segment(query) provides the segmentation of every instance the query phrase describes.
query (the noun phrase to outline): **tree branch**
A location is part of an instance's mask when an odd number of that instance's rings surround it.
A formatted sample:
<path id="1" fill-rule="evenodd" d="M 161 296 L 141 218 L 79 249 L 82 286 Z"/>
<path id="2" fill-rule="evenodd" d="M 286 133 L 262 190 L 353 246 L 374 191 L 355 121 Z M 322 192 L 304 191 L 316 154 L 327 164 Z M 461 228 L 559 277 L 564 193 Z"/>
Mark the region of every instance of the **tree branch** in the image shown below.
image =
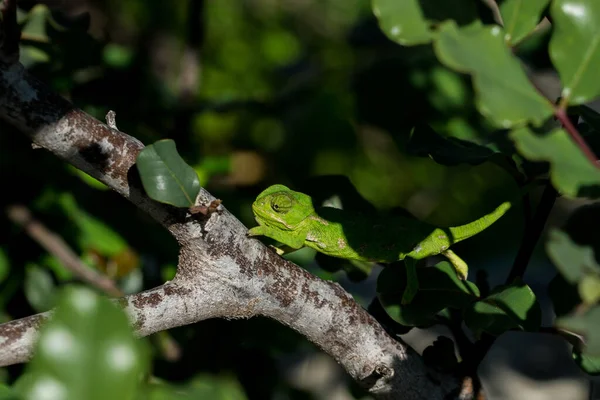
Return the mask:
<path id="1" fill-rule="evenodd" d="M 246 318 L 261 316 L 272 318 L 299 332 L 334 358 L 350 375 L 373 395 L 383 399 L 470 399 L 472 385 L 462 383 L 459 377 L 440 374 L 426 367 L 416 352 L 390 337 L 372 316 L 336 283 L 324 281 L 278 256 L 259 241 L 246 236 L 247 228 L 224 208 L 204 218 L 190 218 L 178 209 L 157 203 L 145 196 L 134 166 L 137 154 L 144 147 L 138 140 L 100 122 L 78 109 L 27 73 L 21 65 L 0 61 L 0 117 L 30 137 L 33 142 L 101 181 L 149 214 L 171 232 L 180 245 L 178 270 L 174 280 L 156 288 L 117 300 L 125 309 L 137 334 L 141 336 L 212 318 Z M 51 314 L 45 313 L 0 325 L 0 366 L 30 360 L 39 326 Z M 196 205 L 208 204 L 215 198 L 202 189 Z"/>

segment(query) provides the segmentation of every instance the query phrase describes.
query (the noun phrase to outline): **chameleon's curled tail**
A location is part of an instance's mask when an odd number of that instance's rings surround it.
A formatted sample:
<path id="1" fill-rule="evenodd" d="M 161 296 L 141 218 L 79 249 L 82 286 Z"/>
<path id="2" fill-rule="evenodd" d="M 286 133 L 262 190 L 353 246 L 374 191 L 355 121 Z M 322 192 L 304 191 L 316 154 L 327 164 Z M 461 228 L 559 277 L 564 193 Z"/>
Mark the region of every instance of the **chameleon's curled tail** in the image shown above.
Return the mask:
<path id="1" fill-rule="evenodd" d="M 448 228 L 452 236 L 452 242 L 455 243 L 469 238 L 483 231 L 504 215 L 511 207 L 512 203 L 507 201 L 498 206 L 494 211 L 474 221 L 464 225 Z"/>

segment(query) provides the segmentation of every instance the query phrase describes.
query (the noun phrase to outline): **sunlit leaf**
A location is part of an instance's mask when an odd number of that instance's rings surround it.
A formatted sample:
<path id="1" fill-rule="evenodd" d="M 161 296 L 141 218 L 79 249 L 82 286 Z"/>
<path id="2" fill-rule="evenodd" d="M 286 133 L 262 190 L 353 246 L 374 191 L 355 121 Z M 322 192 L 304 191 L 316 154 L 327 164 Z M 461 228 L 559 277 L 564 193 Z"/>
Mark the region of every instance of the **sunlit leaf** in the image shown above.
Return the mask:
<path id="1" fill-rule="evenodd" d="M 506 128 L 527 122 L 538 125 L 545 121 L 553 112 L 553 106 L 543 97 L 538 93 L 529 81 L 519 62 L 511 53 L 502 37 L 502 29 L 497 26 L 492 27 L 486 26 L 463 28 L 458 28 L 454 22 L 450 21 L 440 27 L 439 35 L 434 44 L 434 48 L 439 60 L 449 67 L 472 75 L 475 88 L 477 92 L 477 105 L 480 112 L 491 120 L 496 126 Z"/>
<path id="2" fill-rule="evenodd" d="M 546 134 L 538 135 L 525 126 L 512 131 L 510 135 L 520 153 L 528 159 L 534 161 L 546 161 L 550 163 L 551 180 L 555 188 L 564 194 L 572 197 L 581 196 L 600 196 L 600 170 L 594 166 L 585 158 L 580 150 L 573 141 L 563 129 L 558 129 Z"/>
<path id="3" fill-rule="evenodd" d="M 494 290 L 485 298 L 473 304 L 468 308 L 464 310 L 464 320 L 468 327 L 478 335 L 482 332 L 486 332 L 494 335 L 499 335 L 508 330 L 517 328 L 529 331 L 535 331 L 539 328 L 541 321 L 541 309 L 535 295 L 529 286 L 519 281 L 512 284 L 498 287 Z"/>
<path id="4" fill-rule="evenodd" d="M 573 354 L 573 358 L 582 370 L 591 375 L 600 375 L 600 356 L 591 356 L 585 353 L 574 351 Z"/>
<path id="5" fill-rule="evenodd" d="M 177 152 L 174 140 L 167 139 L 158 141 L 144 148 L 137 157 L 137 164 L 145 191 L 154 200 L 179 207 L 189 207 L 193 206 L 200 187 L 197 175 L 193 168 L 186 163 Z"/>
<path id="6" fill-rule="evenodd" d="M 108 186 L 81 170 L 71 165 L 66 166 L 70 172 L 77 176 L 90 187 L 100 190 L 109 190 Z"/>
<path id="7" fill-rule="evenodd" d="M 510 45 L 514 45 L 518 43 L 530 33 L 536 26 L 539 22 L 542 13 L 551 0 L 506 0 L 500 4 L 500 10 L 504 25 L 505 39 Z"/>
<path id="8" fill-rule="evenodd" d="M 25 399 L 38 400 L 44 398 L 72 400 L 78 399 L 99 400 L 107 399 L 124 400 L 133 399 L 148 361 L 143 342 L 134 337 L 125 314 L 106 298 L 101 297 L 90 290 L 79 287 L 72 287 L 65 290 L 60 297 L 57 308 L 49 321 L 43 326 L 35 350 L 35 356 L 26 369 L 29 376 L 22 389 Z"/>
<path id="9" fill-rule="evenodd" d="M 553 63 L 559 73 L 563 87 L 562 94 L 563 102 L 570 104 L 580 104 L 591 100 L 600 95 L 600 81 L 598 77 L 598 65 L 600 65 L 600 26 L 598 22 L 600 18 L 600 2 L 596 0 L 553 0 L 551 8 L 553 31 L 549 46 L 549 53 Z"/>
<path id="10" fill-rule="evenodd" d="M 411 45 L 427 43 L 431 40 L 431 34 L 429 30 L 427 21 L 425 19 L 418 0 L 405 0 L 401 1 L 393 0 L 372 0 L 372 6 L 374 14 L 378 18 L 381 29 L 390 39 L 402 45 Z"/>
<path id="11" fill-rule="evenodd" d="M 460 25 L 464 25 L 476 20 L 477 12 L 474 3 L 470 0 L 446 0 L 442 2 L 435 0 L 372 0 L 372 8 L 379 21 L 380 28 L 393 41 L 405 46 L 428 43 L 433 37 L 432 29 L 435 24 L 451 19 Z"/>

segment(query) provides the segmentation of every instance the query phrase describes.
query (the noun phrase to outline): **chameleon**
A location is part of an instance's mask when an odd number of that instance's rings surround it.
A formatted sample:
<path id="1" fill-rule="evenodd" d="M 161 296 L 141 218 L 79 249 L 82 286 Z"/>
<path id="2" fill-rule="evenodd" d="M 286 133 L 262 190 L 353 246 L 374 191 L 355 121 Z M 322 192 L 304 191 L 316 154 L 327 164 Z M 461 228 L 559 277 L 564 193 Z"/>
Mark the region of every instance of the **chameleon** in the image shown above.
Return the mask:
<path id="1" fill-rule="evenodd" d="M 453 267 L 459 279 L 466 280 L 468 273 L 468 265 L 448 247 L 481 232 L 494 223 L 510 209 L 511 202 L 505 201 L 490 213 L 470 223 L 453 227 L 439 227 L 414 218 L 397 215 L 373 215 L 330 207 L 316 207 L 309 195 L 292 190 L 284 185 L 277 184 L 269 187 L 259 194 L 251 206 L 258 225 L 248 231 L 248 236 L 265 236 L 280 242 L 289 250 L 296 250 L 306 246 L 327 255 L 344 259 L 380 263 L 388 263 L 405 260 L 407 274 L 407 284 L 402 299 L 403 304 L 409 304 L 418 290 L 418 282 L 415 270 L 417 261 L 432 256 L 440 254 L 446 257 Z M 274 249 L 281 255 L 286 252 L 280 245 Z"/>

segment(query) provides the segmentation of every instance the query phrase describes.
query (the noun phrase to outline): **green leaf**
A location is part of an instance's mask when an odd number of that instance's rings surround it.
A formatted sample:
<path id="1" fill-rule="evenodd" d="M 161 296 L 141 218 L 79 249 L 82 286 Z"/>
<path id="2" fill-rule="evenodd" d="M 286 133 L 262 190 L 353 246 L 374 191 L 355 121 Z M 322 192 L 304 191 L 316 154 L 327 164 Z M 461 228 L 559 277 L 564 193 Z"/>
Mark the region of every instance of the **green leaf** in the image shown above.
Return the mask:
<path id="1" fill-rule="evenodd" d="M 488 118 L 498 127 L 506 128 L 528 122 L 540 126 L 553 112 L 553 105 L 538 93 L 529 81 L 517 59 L 513 56 L 502 37 L 502 29 L 497 26 L 482 26 L 459 29 L 454 22 L 450 21 L 441 25 L 438 38 L 434 43 L 434 49 L 439 60 L 447 66 L 456 70 L 471 74 L 477 94 L 477 106 L 480 112 Z"/>
<path id="2" fill-rule="evenodd" d="M 56 291 L 56 287 L 50 273 L 45 269 L 33 264 L 28 264 L 25 269 L 24 292 L 29 304 L 38 312 L 44 312 L 54 307 Z"/>
<path id="3" fill-rule="evenodd" d="M 598 328 L 600 325 L 600 306 L 596 306 L 581 314 L 574 314 L 557 319 L 555 325 L 560 328 L 580 334 L 585 338 L 585 345 L 584 352 L 589 355 L 595 357 L 600 357 L 600 331 Z"/>
<path id="4" fill-rule="evenodd" d="M 0 248 L 0 283 L 4 281 L 6 277 L 7 277 L 10 270 L 10 263 L 7 255 L 3 248 Z"/>
<path id="5" fill-rule="evenodd" d="M 600 170 L 591 164 L 583 155 L 580 150 L 563 129 L 558 129 L 546 134 L 540 135 L 536 134 L 527 127 L 523 127 L 514 130 L 510 133 L 510 137 L 514 142 L 519 152 L 528 159 L 534 161 L 546 161 L 550 163 L 550 170 L 551 180 L 555 188 L 565 195 L 573 197 L 584 196 L 597 197 L 600 193 Z"/>
<path id="6" fill-rule="evenodd" d="M 59 201 L 64 211 L 69 218 L 78 228 L 77 241 L 82 250 L 94 250 L 106 256 L 112 256 L 120 253 L 124 251 L 128 248 L 128 244 L 121 236 L 105 223 L 89 214 L 80 208 L 72 194 L 62 194 Z"/>
<path id="7" fill-rule="evenodd" d="M 477 20 L 477 10 L 472 0 L 446 0 L 442 2 L 435 0 L 372 0 L 372 9 L 378 20 L 381 29 L 390 39 L 402 45 L 406 46 L 429 43 L 433 35 L 430 29 L 436 24 L 450 19 L 461 25 L 465 25 Z"/>
<path id="8" fill-rule="evenodd" d="M 392 40 L 402 45 L 412 45 L 428 43 L 431 39 L 431 34 L 429 30 L 427 21 L 425 19 L 420 6 L 418 0 L 372 0 L 372 6 L 373 12 L 378 19 L 381 30 Z"/>
<path id="9" fill-rule="evenodd" d="M 226 375 L 218 376 L 204 374 L 196 377 L 189 383 L 191 398 L 198 399 L 231 400 L 246 400 L 247 398 L 239 382 L 235 378 Z"/>
<path id="10" fill-rule="evenodd" d="M 36 345 L 34 358 L 27 367 L 28 378 L 22 390 L 26 399 L 36 400 L 41 398 L 102 400 L 107 399 L 123 400 L 133 399 L 143 374 L 147 370 L 148 360 L 143 342 L 134 337 L 125 314 L 113 303 L 90 290 L 79 287 L 70 287 L 62 293 L 56 310 L 49 321 L 42 327 L 39 339 Z"/>
<path id="11" fill-rule="evenodd" d="M 16 392 L 15 391 L 15 390 L 3 384 L 0 384 L 0 400 L 19 400 L 20 398 Z"/>
<path id="12" fill-rule="evenodd" d="M 485 298 L 473 304 L 468 308 L 464 310 L 464 320 L 468 327 L 474 332 L 476 336 L 480 336 L 481 332 L 486 332 L 493 335 L 499 335 L 508 330 L 517 328 L 529 331 L 538 331 L 541 321 L 541 309 L 535 295 L 528 285 L 518 281 L 508 285 L 499 286 L 495 289 Z"/>
<path id="13" fill-rule="evenodd" d="M 141 400 L 189 400 L 193 399 L 189 395 L 186 390 L 181 389 L 172 387 L 166 384 L 153 384 L 155 383 L 149 385 L 139 394 L 138 399 Z"/>
<path id="14" fill-rule="evenodd" d="M 78 177 L 85 183 L 89 186 L 95 189 L 102 190 L 109 190 L 108 186 L 91 176 L 77 168 L 71 165 L 68 165 L 67 168 L 72 174 Z"/>
<path id="15" fill-rule="evenodd" d="M 549 53 L 553 63 L 559 73 L 563 87 L 561 96 L 564 104 L 581 104 L 589 101 L 600 95 L 600 82 L 597 71 L 600 64 L 600 26 L 598 22 L 600 18 L 600 3 L 596 0 L 553 0 L 551 7 L 551 14 L 553 21 L 553 33 L 549 45 Z"/>
<path id="16" fill-rule="evenodd" d="M 377 291 L 380 302 L 390 317 L 400 324 L 407 326 L 427 326 L 436 322 L 435 315 L 447 307 L 460 309 L 477 300 L 479 296 L 479 291 L 476 285 L 471 282 L 459 280 L 456 273 L 449 262 L 442 262 L 433 267 L 427 268 L 417 267 L 417 273 L 420 287 L 412 302 L 407 305 L 401 305 L 401 299 L 406 283 L 406 270 L 395 265 L 386 267 L 380 274 L 377 281 Z"/>
<path id="17" fill-rule="evenodd" d="M 110 66 L 114 68 L 125 68 L 131 65 L 134 55 L 132 51 L 129 47 L 120 45 L 115 43 L 108 43 L 103 50 L 103 58 L 105 63 Z"/>
<path id="18" fill-rule="evenodd" d="M 583 302 L 583 303 L 591 305 L 597 303 L 600 299 L 600 274 L 588 274 L 579 282 L 578 286 L 579 294 Z"/>
<path id="19" fill-rule="evenodd" d="M 158 141 L 144 148 L 137 157 L 137 164 L 145 191 L 153 200 L 179 207 L 189 207 L 193 206 L 200 189 L 199 180 L 197 175 L 193 168 L 186 163 L 177 152 L 174 140 L 167 139 Z"/>
<path id="20" fill-rule="evenodd" d="M 570 284 L 577 284 L 586 274 L 600 274 L 600 266 L 596 263 L 593 249 L 588 246 L 579 246 L 571 240 L 568 234 L 557 229 L 551 229 L 549 235 L 549 239 L 546 244 L 546 249 L 549 256 L 557 268 Z"/>
<path id="21" fill-rule="evenodd" d="M 600 375 L 600 357 L 596 357 L 574 350 L 573 353 L 573 358 L 582 370 L 591 375 Z"/>
<path id="22" fill-rule="evenodd" d="M 550 0 L 506 0 L 500 4 L 500 12 L 503 20 L 505 33 L 504 38 L 509 45 L 514 45 L 518 43 L 530 33 L 536 27 L 540 20 L 540 16 L 547 5 L 549 4 Z"/>

